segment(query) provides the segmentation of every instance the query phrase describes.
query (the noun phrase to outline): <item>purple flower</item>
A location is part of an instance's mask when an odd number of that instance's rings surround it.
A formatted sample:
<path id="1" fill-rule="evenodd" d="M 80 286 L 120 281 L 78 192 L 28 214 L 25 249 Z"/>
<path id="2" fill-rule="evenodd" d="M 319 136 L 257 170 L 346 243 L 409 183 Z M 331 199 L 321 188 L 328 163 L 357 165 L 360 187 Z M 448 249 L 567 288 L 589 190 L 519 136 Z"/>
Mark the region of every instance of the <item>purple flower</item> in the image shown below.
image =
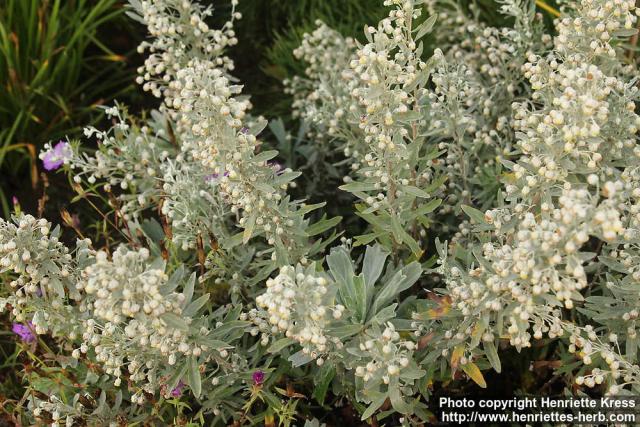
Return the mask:
<path id="1" fill-rule="evenodd" d="M 279 163 L 274 161 L 272 162 L 268 162 L 268 165 L 275 171 L 276 175 L 279 175 L 283 173 L 285 168 Z"/>
<path id="2" fill-rule="evenodd" d="M 34 327 L 30 321 L 28 326 L 20 323 L 13 323 L 12 327 L 12 331 L 18 335 L 19 335 L 21 340 L 26 343 L 31 343 L 35 341 L 36 337 L 32 329 Z"/>
<path id="3" fill-rule="evenodd" d="M 79 228 L 81 227 L 81 224 L 79 216 L 77 213 L 75 213 L 71 215 L 72 223 L 74 227 Z"/>
<path id="4" fill-rule="evenodd" d="M 19 201 L 17 197 L 16 196 L 12 196 L 12 204 L 15 206 L 19 205 Z"/>
<path id="5" fill-rule="evenodd" d="M 219 174 L 217 173 L 212 173 L 214 174 L 207 175 L 205 176 L 205 180 L 206 182 L 210 182 L 216 180 L 219 176 Z M 229 176 L 229 172 L 227 171 L 225 171 L 223 175 L 225 177 Z"/>
<path id="6" fill-rule="evenodd" d="M 52 148 L 48 145 L 48 150 L 41 154 L 41 158 L 43 162 L 44 168 L 49 171 L 57 169 L 70 159 L 72 155 L 72 151 L 69 143 L 65 141 L 60 141 Z"/>
<path id="7" fill-rule="evenodd" d="M 259 369 L 252 374 L 252 379 L 255 385 L 261 385 L 263 382 L 265 378 L 265 373 Z"/>
<path id="8" fill-rule="evenodd" d="M 184 388 L 186 384 L 181 380 L 180 380 L 175 388 L 172 389 L 170 393 L 171 396 L 177 398 L 181 396 L 183 388 Z"/>

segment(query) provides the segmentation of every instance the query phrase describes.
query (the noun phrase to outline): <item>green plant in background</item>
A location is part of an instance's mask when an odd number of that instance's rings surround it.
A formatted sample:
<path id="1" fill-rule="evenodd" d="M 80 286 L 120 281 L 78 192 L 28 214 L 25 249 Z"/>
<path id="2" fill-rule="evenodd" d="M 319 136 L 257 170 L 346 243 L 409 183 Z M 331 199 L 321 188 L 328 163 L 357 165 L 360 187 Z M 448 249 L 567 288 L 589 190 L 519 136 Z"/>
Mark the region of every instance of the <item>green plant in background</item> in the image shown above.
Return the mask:
<path id="1" fill-rule="evenodd" d="M 3 214 L 7 217 L 9 209 L 8 202 L 10 187 L 24 187 L 30 176 L 31 184 L 35 186 L 38 179 L 36 153 L 45 142 L 78 132 L 81 124 L 96 118 L 94 107 L 124 93 L 129 87 L 130 76 L 124 63 L 125 58 L 110 49 L 111 43 L 98 40 L 98 31 L 108 26 L 128 22 L 124 17 L 122 6 L 118 0 L 0 0 L 0 111 L 0 169 L 3 179 L 0 188 L 0 200 Z"/>

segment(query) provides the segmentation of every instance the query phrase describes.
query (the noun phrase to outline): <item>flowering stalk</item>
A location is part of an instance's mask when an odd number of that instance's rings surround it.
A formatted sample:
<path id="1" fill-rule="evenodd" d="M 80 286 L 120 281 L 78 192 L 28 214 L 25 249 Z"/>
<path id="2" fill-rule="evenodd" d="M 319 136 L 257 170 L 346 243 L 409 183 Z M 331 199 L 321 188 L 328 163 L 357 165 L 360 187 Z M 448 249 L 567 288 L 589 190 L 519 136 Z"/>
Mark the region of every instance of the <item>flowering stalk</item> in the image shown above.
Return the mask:
<path id="1" fill-rule="evenodd" d="M 538 339 L 545 334 L 552 338 L 562 336 L 568 327 L 562 319 L 561 306 L 570 309 L 584 300 L 580 292 L 589 286 L 606 292 L 602 282 L 610 265 L 605 256 L 634 250 L 638 236 L 635 213 L 637 183 L 631 176 L 638 166 L 639 151 L 636 140 L 640 119 L 634 111 L 638 90 L 626 74 L 626 69 L 617 58 L 617 46 L 612 37 L 624 38 L 636 21 L 634 2 L 624 1 L 615 4 L 596 0 L 585 0 L 578 6 L 575 17 L 558 20 L 554 51 L 547 56 L 530 55 L 522 70 L 533 86 L 532 102 L 514 105 L 519 147 L 523 153 L 516 163 L 508 163 L 514 176 L 504 188 L 509 205 L 483 213 L 467 209 L 485 243 L 474 254 L 479 265 L 468 270 L 442 257 L 440 271 L 445 274 L 451 306 L 463 316 L 462 327 L 452 329 L 463 354 L 477 358 L 478 336 L 486 343 L 493 343 L 497 336 L 506 335 L 517 349 L 531 346 L 531 337 Z M 635 352 L 626 352 L 630 359 L 622 364 L 635 373 Z M 585 263 L 591 260 L 598 266 L 590 283 Z M 587 365 L 591 363 L 590 351 L 579 353 Z M 608 355 L 616 350 L 605 343 L 599 347 Z M 600 242 L 595 248 L 589 244 L 590 238 Z M 580 327 L 570 326 L 569 331 L 579 333 Z M 610 384 L 615 384 L 617 376 L 609 376 Z M 619 361 L 622 356 L 604 358 Z M 586 344 L 574 337 L 572 342 Z M 595 339 L 592 331 L 586 336 Z"/>
<path id="2" fill-rule="evenodd" d="M 306 241 L 304 214 L 306 210 L 300 203 L 290 201 L 285 192 L 299 173 L 288 170 L 277 172 L 268 163 L 277 155 L 276 151 L 259 152 L 260 144 L 256 136 L 265 125 L 262 121 L 250 128 L 245 125 L 247 111 L 250 106 L 249 100 L 240 98 L 241 86 L 232 84 L 233 80 L 227 73 L 233 69 L 233 62 L 222 54 L 225 48 L 237 43 L 232 22 L 241 16 L 235 9 L 237 1 L 232 1 L 232 19 L 219 30 L 211 30 L 204 21 L 211 11 L 189 2 L 174 0 L 131 2 L 154 39 L 141 45 L 141 50 L 149 49 L 152 53 L 140 70 L 143 87 L 158 97 L 162 96 L 165 104 L 179 125 L 178 131 L 182 136 L 184 147 L 212 173 L 219 175 L 219 190 L 233 212 L 241 215 L 237 225 L 244 229 L 242 242 L 246 243 L 255 235 L 264 234 L 270 246 L 276 247 L 271 258 L 281 265 L 304 258 Z"/>
<path id="3" fill-rule="evenodd" d="M 424 135 L 427 124 L 420 113 L 429 80 L 429 65 L 421 59 L 422 47 L 418 40 L 432 29 L 435 16 L 416 26 L 421 10 L 410 1 L 386 1 L 385 5 L 393 6 L 388 18 L 382 19 L 377 28 L 369 27 L 364 30 L 369 43 L 355 50 L 353 40 L 345 39 L 322 23 L 312 34 L 305 35 L 302 45 L 295 51 L 295 55 L 308 62 L 307 80 L 294 79 L 290 89 L 295 95 L 294 107 L 302 117 L 333 138 L 344 139 L 341 147 L 350 158 L 355 177 L 347 176 L 341 189 L 351 192 L 363 202 L 358 208 L 360 216 L 373 226 L 372 232 L 356 238 L 360 245 L 377 240 L 392 250 L 404 245 L 419 259 L 423 252 L 421 241 L 426 235 L 424 228 L 430 224 L 426 215 L 434 210 L 441 201 L 431 198 L 444 181 L 434 178 L 431 161 L 438 153 L 427 145 Z"/>

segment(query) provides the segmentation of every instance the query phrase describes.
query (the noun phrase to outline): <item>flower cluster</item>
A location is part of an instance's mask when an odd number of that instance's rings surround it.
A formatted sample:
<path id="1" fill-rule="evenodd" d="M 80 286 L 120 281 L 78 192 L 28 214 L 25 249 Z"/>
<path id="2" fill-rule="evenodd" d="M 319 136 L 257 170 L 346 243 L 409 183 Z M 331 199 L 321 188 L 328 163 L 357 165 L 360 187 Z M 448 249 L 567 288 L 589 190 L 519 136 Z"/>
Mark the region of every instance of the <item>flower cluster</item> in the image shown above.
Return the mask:
<path id="1" fill-rule="evenodd" d="M 286 93 L 290 93 L 294 97 L 292 116 L 302 118 L 311 125 L 307 135 L 320 143 L 327 137 L 348 139 L 346 144 L 350 143 L 348 132 L 360 133 L 357 127 L 350 124 L 348 117 L 355 117 L 361 114 L 361 108 L 351 95 L 352 90 L 356 88 L 358 83 L 349 65 L 356 49 L 355 40 L 346 38 L 319 20 L 315 22 L 317 27 L 313 32 L 304 34 L 301 45 L 293 51 L 294 56 L 308 64 L 304 79 L 299 76 L 284 81 Z M 333 111 L 327 107 L 334 107 Z"/>
<path id="2" fill-rule="evenodd" d="M 640 392 L 639 339 L 640 225 L 640 157 L 635 66 L 622 57 L 639 13 L 633 0 L 583 0 L 564 5 L 555 38 L 543 33 L 545 24 L 531 0 L 500 0 L 500 9 L 510 26 L 496 29 L 483 21 L 481 10 L 460 0 L 384 0 L 390 11 L 377 25 L 365 27 L 364 43 L 344 37 L 320 21 L 294 54 L 307 64 L 305 75 L 290 79 L 286 90 L 294 95 L 294 115 L 306 122 L 301 133 L 326 149 L 343 153 L 349 170 L 341 188 L 356 198 L 355 209 L 366 234 L 341 237 L 342 244 L 322 253 L 341 232 L 333 230 L 340 217 L 311 223 L 305 215 L 323 205 L 293 201 L 287 193 L 298 173 L 278 165 L 277 154 L 257 138 L 267 121 L 249 117 L 250 103 L 231 74 L 235 67 L 224 51 L 238 42 L 233 25 L 240 16 L 231 0 L 231 18 L 218 29 L 209 28 L 211 10 L 185 0 L 130 0 L 133 16 L 146 25 L 152 38 L 140 48 L 151 53 L 139 71 L 138 83 L 164 102 L 149 118 L 136 119 L 119 106 L 105 110 L 115 125 L 107 132 L 88 127 L 84 134 L 99 141 L 94 153 L 72 140 L 47 147 L 40 157 L 49 171 L 65 165 L 79 194 L 105 194 L 105 225 L 113 214 L 124 230 L 122 236 L 80 241 L 70 250 L 48 221 L 18 212 L 10 221 L 0 220 L 0 273 L 9 285 L 0 306 L 11 311 L 12 330 L 32 351 L 51 343 L 34 335 L 51 333 L 59 358 L 46 360 L 83 377 L 87 389 L 100 390 L 100 398 L 68 386 L 66 380 L 31 394 L 27 402 L 35 422 L 72 425 L 82 421 L 98 425 L 140 421 L 148 412 L 184 415 L 176 399 L 197 399 L 198 417 L 210 424 L 251 421 L 259 404 L 266 424 L 273 411 L 284 417 L 301 394 L 293 388 L 313 381 L 315 397 L 321 404 L 330 388 L 338 399 L 354 399 L 364 421 L 388 405 L 412 423 L 429 419 L 426 403 L 432 381 L 468 378 L 487 388 L 482 368 L 502 369 L 499 351 L 509 345 L 521 350 L 542 339 L 564 340 L 554 351 L 567 363 L 566 382 L 612 395 Z M 272 393 L 273 383 L 292 378 L 284 400 Z M 438 24 L 432 56 L 424 43 Z M 434 244 L 439 254 L 423 262 L 423 252 Z M 327 231 L 334 231 L 329 240 L 311 239 Z"/>
<path id="3" fill-rule="evenodd" d="M 85 269 L 82 274 L 83 280 L 75 286 L 87 295 L 80 307 L 92 315 L 83 324 L 83 344 L 72 353 L 76 359 L 93 347 L 96 360 L 102 363 L 107 373 L 115 377 L 115 386 L 119 385 L 126 369 L 131 381 L 147 381 L 146 390 L 153 393 L 160 379 L 159 371 L 169 369 L 189 357 L 197 359 L 202 353 L 211 349 L 206 339 L 210 331 L 204 322 L 194 319 L 208 298 L 207 294 L 192 302 L 195 275 L 185 282 L 183 293 L 174 291 L 183 279 L 183 274 L 180 270 L 170 277 L 165 272 L 165 266 L 162 260 L 151 261 L 149 251 L 145 248 L 133 252 L 122 245 L 115 251 L 110 260 L 105 252 L 99 251 L 95 254 L 95 263 Z"/>
<path id="4" fill-rule="evenodd" d="M 167 0 L 153 2 L 145 1 L 132 3 L 154 39 L 141 45 L 141 50 L 149 49 L 152 53 L 140 70 L 140 80 L 145 89 L 164 99 L 164 104 L 178 125 L 177 131 L 181 136 L 183 149 L 204 165 L 210 173 L 219 177 L 218 188 L 233 212 L 241 215 L 237 225 L 244 229 L 244 243 L 255 235 L 264 234 L 269 244 L 283 249 L 272 254 L 284 266 L 290 257 L 284 257 L 284 252 L 291 252 L 294 258 L 304 256 L 304 239 L 296 236 L 304 236 L 304 219 L 298 204 L 289 200 L 284 193 L 291 182 L 299 174 L 290 170 L 276 171 L 268 162 L 278 154 L 274 151 L 259 152 L 260 143 L 256 136 L 266 124 L 259 121 L 249 129 L 246 116 L 251 103 L 245 98 L 240 97 L 241 86 L 233 84 L 228 72 L 233 70 L 233 62 L 223 54 L 224 49 L 237 43 L 232 22 L 242 16 L 234 10 L 237 2 L 232 2 L 231 19 L 219 30 L 210 29 L 205 22 L 211 11 L 188 2 Z"/>
<path id="5" fill-rule="evenodd" d="M 4 270 L 9 269 L 25 278 L 10 285 L 17 289 L 23 294 L 45 297 L 49 296 L 53 299 L 65 297 L 65 284 L 69 283 L 69 271 L 64 267 L 72 259 L 67 249 L 58 238 L 59 232 L 51 233 L 51 224 L 44 219 L 37 219 L 29 214 L 20 218 L 16 218 L 13 223 L 0 220 L 0 230 L 2 234 L 2 243 L 0 247 L 0 264 Z"/>
<path id="6" fill-rule="evenodd" d="M 365 364 L 355 367 L 355 375 L 362 378 L 365 383 L 372 381 L 381 381 L 385 384 L 389 384 L 392 378 L 400 375 L 400 371 L 409 367 L 412 361 L 412 352 L 416 347 L 413 341 L 400 341 L 400 335 L 395 329 L 392 323 L 388 323 L 381 335 L 382 340 L 366 339 L 370 336 L 365 337 L 358 348 L 372 359 Z"/>
<path id="7" fill-rule="evenodd" d="M 108 193 L 114 193 L 117 205 L 112 207 L 119 209 L 124 219 L 130 220 L 139 217 L 142 211 L 158 203 L 160 195 L 159 186 L 164 169 L 164 163 L 176 155 L 176 147 L 169 142 L 169 131 L 165 128 L 164 119 L 158 112 L 152 114 L 153 119 L 141 126 L 136 123 L 126 110 L 117 105 L 106 109 L 107 115 L 116 121 L 116 125 L 108 131 L 101 131 L 93 127 L 88 127 L 83 130 L 86 138 L 94 137 L 98 144 L 98 149 L 92 153 L 83 152 L 78 144 L 72 144 L 73 153 L 68 162 L 73 173 L 74 182 L 79 184 L 85 181 L 90 185 L 101 183 L 104 191 Z"/>
<path id="8" fill-rule="evenodd" d="M 439 44 L 447 53 L 444 60 L 440 62 L 433 72 L 434 92 L 430 93 L 427 113 L 436 130 L 434 137 L 438 143 L 438 148 L 446 152 L 446 157 L 439 158 L 437 162 L 448 178 L 447 197 L 441 212 L 446 214 L 457 210 L 461 203 L 488 207 L 494 204 L 497 197 L 501 160 L 512 157 L 515 133 L 513 127 L 511 106 L 514 101 L 526 98 L 529 90 L 520 69 L 529 54 L 544 50 L 550 38 L 543 34 L 542 17 L 526 2 L 508 1 L 500 8 L 503 14 L 514 19 L 514 27 L 494 28 L 476 18 L 478 10 L 471 17 L 462 4 L 435 0 L 427 2 L 430 13 L 437 14 L 441 30 L 436 35 Z"/>
<path id="9" fill-rule="evenodd" d="M 75 255 L 59 240 L 60 228 L 52 230 L 49 222 L 43 219 L 37 219 L 30 215 L 21 215 L 13 218 L 12 222 L 0 219 L 0 272 L 12 272 L 16 278 L 8 283 L 13 292 L 9 297 L 0 299 L 0 310 L 4 310 L 6 305 L 10 305 L 12 314 L 20 322 L 32 322 L 29 329 L 39 334 L 50 332 L 56 335 L 66 335 L 77 336 L 78 327 L 73 320 L 79 316 L 77 309 L 67 304 L 69 300 L 79 301 L 81 297 L 75 288 L 74 284 L 78 277 L 78 266 L 83 265 L 90 252 L 87 241 L 78 241 Z"/>
<path id="10" fill-rule="evenodd" d="M 615 286 L 619 270 L 607 258 L 622 251 L 629 257 L 638 237 L 633 221 L 636 202 L 633 194 L 638 184 L 633 177 L 638 163 L 637 134 L 640 122 L 634 108 L 639 92 L 627 75 L 627 69 L 619 60 L 609 31 L 618 31 L 618 37 L 625 37 L 618 29 L 632 27 L 636 21 L 634 2 L 605 2 L 586 0 L 576 8 L 576 17 L 559 19 L 554 51 L 544 56 L 530 54 L 522 68 L 532 87 L 531 102 L 514 104 L 514 128 L 519 132 L 517 142 L 522 153 L 516 162 L 508 164 L 512 172 L 504 187 L 508 205 L 482 213 L 468 208 L 477 236 L 486 243 L 474 254 L 479 266 L 467 268 L 442 257 L 440 270 L 445 276 L 451 305 L 465 319 L 461 325 L 484 329 L 493 323 L 499 327 L 494 335 L 506 334 L 517 348 L 531 346 L 531 329 L 534 338 L 570 336 L 570 352 L 578 352 L 585 364 L 590 365 L 595 354 L 600 354 L 610 369 L 597 369 L 587 376 L 579 376 L 577 382 L 591 387 L 606 380 L 612 390 L 620 390 L 617 384 L 619 376 L 611 366 L 622 366 L 629 372 L 621 385 L 634 384 L 637 373 L 635 342 L 624 354 L 602 341 L 591 325 L 580 325 L 564 319 L 559 307 L 572 308 L 584 300 L 581 290 L 589 287 L 606 293 Z M 474 340 L 463 333 L 458 337 L 468 350 L 474 350 Z M 604 320 L 596 312 L 605 308 L 585 310 L 600 322 Z M 636 330 L 619 331 L 634 340 Z M 589 279 L 587 268 L 594 274 Z"/>
<path id="11" fill-rule="evenodd" d="M 78 144 L 72 143 L 72 155 L 68 161 L 75 184 L 102 185 L 102 189 L 109 195 L 110 205 L 122 220 L 133 223 L 129 226 L 135 228 L 149 211 L 158 210 L 161 215 L 160 220 L 168 226 L 163 229 L 167 238 L 184 250 L 200 249 L 209 251 L 216 247 L 222 247 L 229 258 L 233 259 L 236 255 L 230 242 L 234 236 L 233 215 L 223 200 L 219 190 L 219 177 L 209 171 L 187 151 L 181 150 L 182 144 L 181 136 L 174 131 L 176 126 L 169 116 L 153 110 L 150 118 L 142 125 L 119 105 L 106 109 L 116 123 L 109 131 L 100 131 L 92 127 L 85 128 L 85 136 L 96 138 L 99 148 L 93 152 L 87 152 Z M 216 275 L 223 278 L 238 272 L 238 266 L 226 260 L 226 268 L 222 271 L 216 271 Z"/>
<path id="12" fill-rule="evenodd" d="M 138 84 L 144 84 L 144 90 L 152 92 L 156 97 L 167 96 L 170 105 L 173 97 L 181 88 L 174 83 L 167 86 L 167 82 L 175 82 L 178 72 L 189 67 L 192 58 L 186 46 L 190 46 L 201 53 L 203 58 L 211 58 L 212 62 L 202 62 L 214 68 L 220 68 L 220 73 L 234 68 L 231 60 L 223 55 L 224 49 L 238 43 L 233 28 L 233 20 L 241 17 L 240 13 L 233 11 L 231 19 L 219 29 L 209 28 L 205 21 L 213 13 L 211 8 L 203 8 L 199 4 L 188 1 L 173 0 L 153 1 L 135 1 L 131 4 L 142 16 L 140 17 L 153 37 L 152 42 L 143 42 L 137 50 L 142 54 L 146 49 L 152 53 L 145 61 L 144 66 L 139 69 Z M 232 4 L 234 9 L 238 2 L 234 0 Z"/>
<path id="13" fill-rule="evenodd" d="M 395 409 L 406 414 L 403 398 L 415 394 L 415 380 L 424 375 L 412 356 L 418 345 L 413 341 L 400 339 L 400 333 L 390 320 L 395 316 L 396 304 L 392 302 L 399 293 L 413 285 L 423 271 L 416 262 L 400 268 L 387 264 L 387 273 L 383 275 L 388 254 L 380 245 L 367 247 L 362 264 L 361 273 L 357 275 L 347 247 L 334 248 L 327 258 L 328 272 L 324 273 L 320 267 L 313 264 L 306 268 L 289 266 L 281 268 L 279 275 L 267 281 L 267 290 L 255 299 L 259 309 L 250 312 L 248 316 L 256 326 L 251 333 L 255 335 L 262 332 L 262 345 L 268 345 L 270 336 L 284 335 L 288 341 L 277 340 L 272 346 L 299 344 L 303 349 L 288 358 L 295 367 L 315 360 L 318 366 L 340 367 L 350 372 L 358 382 L 357 400 L 370 404 L 369 411 L 374 412 L 384 401 L 383 396 L 393 396 Z"/>
<path id="14" fill-rule="evenodd" d="M 543 22 L 533 9 L 521 2 L 506 2 L 501 12 L 515 18 L 514 28 L 493 28 L 468 15 L 463 6 L 452 2 L 427 1 L 431 18 L 422 21 L 421 10 L 407 2 L 387 2 L 395 8 L 377 26 L 364 29 L 368 43 L 358 48 L 353 40 L 344 38 L 320 21 L 315 31 L 305 35 L 301 45 L 293 53 L 308 64 L 305 79 L 298 77 L 284 83 L 294 97 L 293 112 L 311 125 L 311 135 L 323 142 L 327 135 L 333 144 L 338 144 L 350 161 L 353 173 L 342 188 L 353 193 L 364 202 L 360 214 L 374 226 L 372 233 L 360 238 L 365 243 L 375 238 L 384 243 L 385 228 L 393 229 L 393 242 L 407 245 L 414 254 L 419 254 L 429 221 L 423 214 L 429 213 L 440 203 L 429 199 L 441 194 L 446 198 L 441 213 L 458 212 L 461 203 L 491 206 L 497 198 L 501 160 L 512 155 L 515 134 L 511 118 L 511 103 L 526 97 L 529 89 L 520 70 L 528 55 L 544 50 L 551 40 L 549 36 L 542 37 Z M 443 29 L 435 36 L 439 44 L 447 48 L 446 56 L 437 48 L 429 61 L 424 61 L 420 38 L 432 29 L 436 15 Z M 406 212 L 415 210 L 420 213 L 413 217 Z"/>
<path id="15" fill-rule="evenodd" d="M 344 306 L 334 304 L 335 287 L 329 285 L 327 278 L 313 273 L 314 266 L 310 265 L 306 270 L 299 266 L 295 268 L 288 266 L 282 267 L 279 273 L 275 278 L 266 280 L 267 291 L 256 298 L 257 305 L 265 309 L 268 315 L 268 321 L 287 337 L 295 340 L 302 346 L 303 352 L 314 359 L 328 351 L 328 346 L 332 344 L 324 332 L 331 318 L 340 319 L 344 310 Z M 323 359 L 317 359 L 319 365 Z"/>
<path id="16" fill-rule="evenodd" d="M 366 27 L 365 33 L 368 43 L 357 48 L 353 40 L 345 39 L 320 21 L 314 33 L 305 35 L 302 45 L 293 53 L 308 63 L 305 79 L 298 78 L 289 83 L 289 91 L 294 94 L 294 111 L 312 125 L 313 134 L 325 133 L 341 143 L 341 148 L 350 161 L 352 171 L 341 188 L 352 193 L 362 201 L 361 215 L 374 226 L 374 233 L 362 239 L 365 244 L 375 239 L 394 248 L 404 244 L 418 257 L 423 251 L 421 241 L 425 235 L 426 214 L 434 210 L 439 202 L 432 197 L 444 181 L 435 177 L 431 161 L 438 154 L 424 144 L 428 125 L 421 112 L 429 81 L 429 66 L 421 57 L 423 47 L 417 43 L 421 37 L 430 31 L 434 23 L 432 18 L 420 23 L 421 10 L 408 1 L 390 1 L 384 3 L 392 8 L 388 17 L 379 22 L 377 27 Z M 383 236 L 387 227 L 393 229 L 391 245 Z"/>

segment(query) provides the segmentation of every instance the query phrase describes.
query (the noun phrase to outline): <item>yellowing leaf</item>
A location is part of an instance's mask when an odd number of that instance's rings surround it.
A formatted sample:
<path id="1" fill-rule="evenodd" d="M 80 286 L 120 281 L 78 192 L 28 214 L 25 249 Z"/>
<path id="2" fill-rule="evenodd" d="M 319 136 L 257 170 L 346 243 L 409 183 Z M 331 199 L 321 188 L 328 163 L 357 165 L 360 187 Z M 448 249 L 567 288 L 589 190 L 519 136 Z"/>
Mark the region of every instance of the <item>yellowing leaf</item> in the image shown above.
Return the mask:
<path id="1" fill-rule="evenodd" d="M 515 173 L 509 172 L 510 173 L 506 173 L 502 174 L 502 181 L 506 183 L 513 183 L 517 180 L 516 179 Z"/>
<path id="2" fill-rule="evenodd" d="M 445 315 L 450 311 L 450 307 L 446 306 L 442 306 L 435 309 L 429 309 L 427 312 L 429 320 L 430 319 L 438 319 Z"/>
<path id="3" fill-rule="evenodd" d="M 438 319 L 446 315 L 450 311 L 451 307 L 451 300 L 447 295 L 446 297 L 438 298 L 437 300 L 438 306 L 435 308 L 427 310 L 427 315 L 428 319 Z"/>
<path id="4" fill-rule="evenodd" d="M 485 327 L 483 324 L 479 323 L 477 323 L 474 327 L 472 331 L 472 337 L 474 338 L 478 337 L 482 335 L 485 329 Z"/>
<path id="5" fill-rule="evenodd" d="M 478 367 L 475 363 L 470 362 L 462 366 L 462 370 L 477 384 L 482 388 L 486 388 L 487 385 L 482 373 Z"/>
<path id="6" fill-rule="evenodd" d="M 485 330 L 485 324 L 481 322 L 479 322 L 474 326 L 472 332 L 471 336 L 472 338 L 471 345 L 470 345 L 472 348 L 476 346 L 480 343 L 482 336 Z"/>
<path id="7" fill-rule="evenodd" d="M 452 353 L 451 360 L 451 366 L 453 371 L 454 371 L 458 368 L 460 360 L 464 353 L 464 346 L 460 345 L 456 347 L 455 347 Z"/>

